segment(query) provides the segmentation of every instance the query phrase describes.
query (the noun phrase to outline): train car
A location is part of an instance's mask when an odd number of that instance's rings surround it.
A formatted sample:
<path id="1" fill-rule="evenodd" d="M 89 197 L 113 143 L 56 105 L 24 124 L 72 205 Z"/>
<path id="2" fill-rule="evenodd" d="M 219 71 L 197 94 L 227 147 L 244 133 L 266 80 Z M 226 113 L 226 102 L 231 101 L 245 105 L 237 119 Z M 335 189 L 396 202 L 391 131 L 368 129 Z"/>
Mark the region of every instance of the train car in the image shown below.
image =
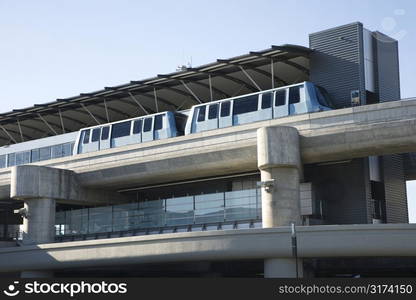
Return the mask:
<path id="1" fill-rule="evenodd" d="M 73 152 L 73 148 L 78 132 L 69 133 L 53 136 L 5 146 L 0 147 L 0 168 L 11 167 L 16 165 L 20 165 L 67 156 L 71 156 Z"/>
<path id="2" fill-rule="evenodd" d="M 168 111 L 162 113 L 158 113 L 141 117 L 114 122 L 87 128 L 80 130 L 75 143 L 74 150 L 74 154 L 78 154 L 123 146 L 132 144 L 145 142 L 177 136 L 178 132 L 175 121 L 175 113 Z"/>
<path id="3" fill-rule="evenodd" d="M 291 85 L 263 91 L 236 97 L 221 100 L 199 105 L 193 106 L 191 110 L 186 124 L 185 131 L 186 135 L 199 132 L 254 122 L 264 120 L 283 117 L 291 115 L 320 111 L 331 110 L 331 105 L 330 100 L 323 89 L 318 87 L 309 81 L 297 84 Z"/>

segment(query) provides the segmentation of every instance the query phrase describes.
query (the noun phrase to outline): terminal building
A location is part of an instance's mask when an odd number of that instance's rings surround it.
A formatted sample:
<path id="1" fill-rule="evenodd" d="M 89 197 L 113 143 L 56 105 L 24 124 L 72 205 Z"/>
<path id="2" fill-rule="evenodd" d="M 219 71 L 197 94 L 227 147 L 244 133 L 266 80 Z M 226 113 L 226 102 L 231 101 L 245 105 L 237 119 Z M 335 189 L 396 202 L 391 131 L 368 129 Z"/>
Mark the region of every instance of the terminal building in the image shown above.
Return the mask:
<path id="1" fill-rule="evenodd" d="M 309 47 L 285 44 L 196 67 L 184 67 L 179 71 L 50 102 L 0 114 L 0 276 L 45 277 L 83 276 L 230 277 L 403 277 L 416 275 L 416 226 L 408 223 L 406 180 L 416 179 L 416 99 L 400 99 L 398 41 L 377 31 L 370 31 L 357 22 L 309 34 Z"/>

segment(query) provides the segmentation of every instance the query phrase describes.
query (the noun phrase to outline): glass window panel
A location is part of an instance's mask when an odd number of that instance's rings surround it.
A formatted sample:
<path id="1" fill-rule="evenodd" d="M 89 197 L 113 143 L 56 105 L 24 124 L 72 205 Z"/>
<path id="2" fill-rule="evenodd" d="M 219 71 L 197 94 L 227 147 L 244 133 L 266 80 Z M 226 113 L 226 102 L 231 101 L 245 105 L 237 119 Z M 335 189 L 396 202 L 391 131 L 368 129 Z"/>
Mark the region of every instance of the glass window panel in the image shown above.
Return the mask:
<path id="1" fill-rule="evenodd" d="M 166 199 L 166 222 L 168 226 L 183 225 L 192 224 L 194 219 L 194 202 L 192 196 L 183 197 Z"/>
<path id="2" fill-rule="evenodd" d="M 258 107 L 258 99 L 259 95 L 250 95 L 252 96 L 242 97 L 244 98 L 235 99 L 234 102 L 233 115 L 237 115 L 255 111 L 257 111 Z"/>
<path id="3" fill-rule="evenodd" d="M 195 223 L 206 223 L 219 222 L 224 221 L 224 193 L 217 193 L 215 194 L 208 194 L 195 196 Z"/>
<path id="4" fill-rule="evenodd" d="M 208 118 L 209 119 L 214 119 L 218 117 L 218 104 L 211 104 L 213 105 L 209 105 Z"/>
<path id="5" fill-rule="evenodd" d="M 55 145 L 51 147 L 52 152 L 51 157 L 54 158 L 58 158 L 63 156 L 63 145 L 61 144 L 57 145 Z"/>
<path id="6" fill-rule="evenodd" d="M 17 154 L 16 152 L 15 159 L 15 164 L 18 165 L 22 165 L 23 163 L 23 152 L 18 152 Z"/>
<path id="7" fill-rule="evenodd" d="M 230 115 L 230 107 L 231 102 L 230 101 L 226 101 L 221 103 L 221 117 L 225 117 Z"/>
<path id="8" fill-rule="evenodd" d="M 98 141 L 100 138 L 101 128 L 96 128 L 92 130 L 92 134 L 91 141 L 94 142 Z"/>
<path id="9" fill-rule="evenodd" d="M 109 126 L 106 126 L 102 128 L 101 136 L 101 140 L 107 140 L 109 136 Z"/>
<path id="10" fill-rule="evenodd" d="M 144 122 L 144 124 L 143 131 L 146 132 L 151 131 L 152 127 L 152 118 L 146 118 Z"/>
<path id="11" fill-rule="evenodd" d="M 280 90 L 276 91 L 275 100 L 275 106 L 281 106 L 285 105 L 286 101 L 286 89 L 282 90 Z"/>
<path id="12" fill-rule="evenodd" d="M 47 160 L 51 159 L 51 147 L 44 147 L 39 149 L 39 159 L 40 161 Z"/>
<path id="13" fill-rule="evenodd" d="M 142 126 L 143 120 L 141 119 L 137 120 L 135 120 L 133 126 L 133 134 L 136 134 L 141 133 L 142 129 Z"/>
<path id="14" fill-rule="evenodd" d="M 198 107 L 198 114 L 197 121 L 200 122 L 205 121 L 206 107 L 207 106 L 202 106 Z"/>
<path id="15" fill-rule="evenodd" d="M 155 118 L 154 130 L 159 130 L 163 128 L 163 115 L 156 115 Z"/>
<path id="16" fill-rule="evenodd" d="M 6 155 L 0 155 L 0 168 L 5 168 L 6 166 Z"/>
<path id="17" fill-rule="evenodd" d="M 111 137 L 112 139 L 126 136 L 130 135 L 130 133 L 131 121 L 127 121 L 125 122 L 117 123 L 112 125 L 112 130 Z"/>
<path id="18" fill-rule="evenodd" d="M 31 150 L 31 162 L 35 162 L 39 161 L 39 149 L 35 149 Z"/>
<path id="19" fill-rule="evenodd" d="M 271 92 L 262 94 L 262 99 L 261 108 L 264 109 L 270 108 L 272 103 L 272 99 L 273 93 L 269 93 Z"/>
<path id="20" fill-rule="evenodd" d="M 256 219 L 259 213 L 258 208 L 258 201 L 257 194 L 259 191 L 256 192 L 256 189 L 249 189 L 251 190 L 246 190 L 227 192 L 225 194 L 225 219 L 228 221 Z"/>
<path id="21" fill-rule="evenodd" d="M 111 232 L 112 230 L 112 207 L 110 206 L 105 206 L 107 207 L 102 207 L 90 208 L 89 211 L 88 233 Z"/>
<path id="22" fill-rule="evenodd" d="M 15 153 L 12 153 L 8 154 L 8 160 L 7 160 L 8 162 L 7 163 L 8 167 L 16 165 L 16 157 Z"/>
<path id="23" fill-rule="evenodd" d="M 296 86 L 294 87 L 290 87 L 289 90 L 289 104 L 299 103 L 300 101 L 300 86 Z"/>
<path id="24" fill-rule="evenodd" d="M 62 145 L 63 156 L 65 157 L 67 156 L 71 156 L 72 154 L 72 150 L 73 144 L 71 143 L 67 143 Z"/>
<path id="25" fill-rule="evenodd" d="M 83 144 L 85 144 L 89 143 L 90 134 L 90 130 L 83 130 L 82 134 L 83 136 Z"/>

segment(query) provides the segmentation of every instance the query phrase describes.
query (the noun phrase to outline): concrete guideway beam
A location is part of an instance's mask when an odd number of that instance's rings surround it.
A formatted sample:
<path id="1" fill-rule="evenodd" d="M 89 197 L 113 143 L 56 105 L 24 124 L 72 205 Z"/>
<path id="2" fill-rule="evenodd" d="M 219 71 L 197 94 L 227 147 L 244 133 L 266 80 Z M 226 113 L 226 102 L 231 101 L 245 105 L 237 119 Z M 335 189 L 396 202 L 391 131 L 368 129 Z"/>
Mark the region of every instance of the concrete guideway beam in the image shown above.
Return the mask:
<path id="1" fill-rule="evenodd" d="M 292 258 L 292 253 L 290 241 L 290 230 L 288 226 L 276 228 L 191 232 L 177 233 L 70 242 L 4 248 L 0 248 L 0 272 L 10 272 L 24 270 L 48 270 L 68 268 L 91 267 L 107 265 L 119 266 L 123 264 L 158 263 L 189 261 L 207 261 L 230 260 Z M 367 256 L 378 257 L 416 257 L 416 224 L 362 224 L 360 225 L 329 225 L 301 226 L 297 227 L 299 257 L 306 258 L 333 257 L 363 257 Z"/>

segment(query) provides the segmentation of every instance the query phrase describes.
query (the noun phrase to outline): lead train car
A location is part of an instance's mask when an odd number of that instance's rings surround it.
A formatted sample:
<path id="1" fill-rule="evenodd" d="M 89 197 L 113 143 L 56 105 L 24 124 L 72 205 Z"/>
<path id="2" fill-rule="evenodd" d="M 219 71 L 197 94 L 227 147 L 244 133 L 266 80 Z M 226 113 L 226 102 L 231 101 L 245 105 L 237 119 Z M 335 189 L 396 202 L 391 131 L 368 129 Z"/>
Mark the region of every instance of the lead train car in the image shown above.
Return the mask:
<path id="1" fill-rule="evenodd" d="M 189 115 L 185 130 L 185 134 L 190 134 L 220 128 L 239 125 L 264 120 L 283 117 L 291 115 L 320 111 L 331 110 L 330 100 L 324 96 L 326 94 L 323 89 L 319 88 L 310 82 L 303 82 L 303 83 L 286 86 L 232 98 L 229 98 L 204 104 L 193 106 Z"/>
<path id="2" fill-rule="evenodd" d="M 175 116 L 173 112 L 168 111 L 166 112 L 153 114 L 142 117 L 119 121 L 82 129 L 79 133 L 74 146 L 74 154 L 78 154 L 118 147 L 126 145 L 145 142 L 178 136 L 175 120 Z"/>

